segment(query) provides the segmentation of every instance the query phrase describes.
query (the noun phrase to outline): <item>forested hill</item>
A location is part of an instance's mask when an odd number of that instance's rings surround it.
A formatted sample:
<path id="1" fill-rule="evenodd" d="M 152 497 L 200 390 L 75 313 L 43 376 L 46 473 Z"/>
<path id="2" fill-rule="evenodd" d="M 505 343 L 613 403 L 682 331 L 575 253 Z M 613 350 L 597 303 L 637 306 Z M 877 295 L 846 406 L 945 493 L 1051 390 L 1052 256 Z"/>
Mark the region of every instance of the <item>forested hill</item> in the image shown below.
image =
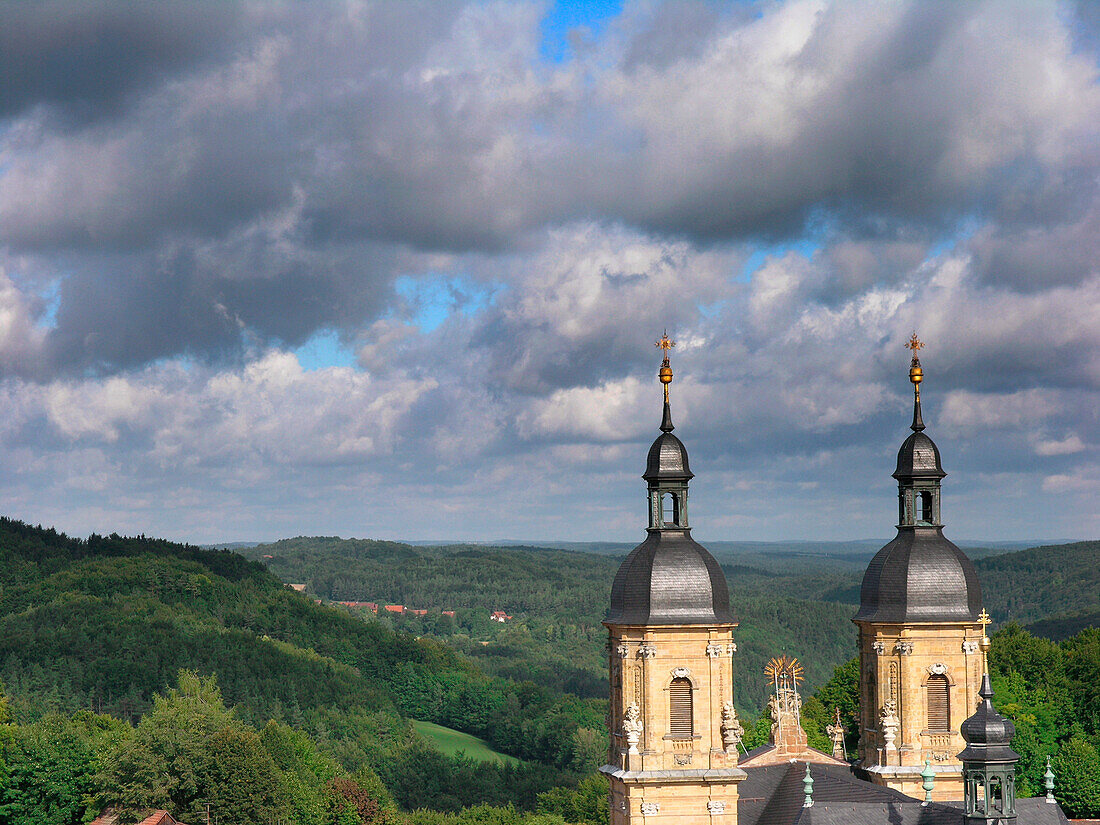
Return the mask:
<path id="1" fill-rule="evenodd" d="M 1083 541 L 1073 543 L 1040 547 L 978 559 L 975 563 L 982 586 L 984 604 L 998 621 L 1012 620 L 1026 625 L 1063 614 L 1100 613 L 1100 541 Z M 1073 635 L 1088 623 L 1077 622 L 1077 629 L 1061 635 Z M 1040 632 L 1043 625 L 1037 625 L 1035 629 Z"/>
<path id="2" fill-rule="evenodd" d="M 377 770 L 401 804 L 450 808 L 483 800 L 533 806 L 537 792 L 576 781 L 574 771 L 593 769 L 607 748 L 602 730 L 607 700 L 580 700 L 542 686 L 490 677 L 445 645 L 360 620 L 289 589 L 261 565 L 229 551 L 208 550 L 140 537 L 92 536 L 84 540 L 0 518 L 0 677 L 14 718 L 29 723 L 49 713 L 89 709 L 133 722 L 152 708 L 154 695 L 176 684 L 181 669 L 216 678 L 223 698 L 241 720 L 261 726 L 271 718 L 312 734 L 348 771 Z M 468 765 L 439 761 L 412 731 L 406 717 L 434 722 L 484 738 L 499 751 L 530 761 L 518 769 L 485 766 L 472 776 Z"/>
<path id="3" fill-rule="evenodd" d="M 124 718 L 135 718 L 149 708 L 153 694 L 171 684 L 182 667 L 218 675 L 225 698 L 260 717 L 277 715 L 281 708 L 307 708 L 341 703 L 382 708 L 392 701 L 361 676 L 396 669 L 401 663 L 437 661 L 458 667 L 445 651 L 429 649 L 380 627 L 368 627 L 321 608 L 285 587 L 261 565 L 227 551 L 213 551 L 152 539 L 94 535 L 84 540 L 0 518 L 0 672 L 18 709 L 32 715 L 50 709 L 96 708 Z"/>
<path id="4" fill-rule="evenodd" d="M 302 537 L 249 548 L 242 552 L 267 564 L 283 581 L 306 584 L 310 593 L 327 600 L 389 603 L 429 611 L 426 617 L 380 615 L 370 621 L 437 637 L 470 656 L 489 672 L 517 680 L 529 679 L 583 696 L 607 697 L 606 631 L 600 624 L 607 614 L 610 586 L 621 559 L 604 555 L 544 548 L 457 545 L 438 547 L 333 537 Z M 738 563 L 734 556 L 722 564 L 731 589 L 731 602 L 738 622 L 735 694 L 742 708 L 754 714 L 767 701 L 763 666 L 772 657 L 784 652 L 803 659 L 810 688 L 827 681 L 834 668 L 856 652 L 852 605 L 822 600 L 824 592 L 851 584 L 851 573 L 844 566 L 832 573 L 817 560 L 811 575 L 786 575 L 754 565 Z M 499 609 L 514 618 L 502 624 L 490 622 L 489 613 Z M 440 616 L 443 610 L 456 612 L 454 619 Z"/>
<path id="5" fill-rule="evenodd" d="M 497 547 L 480 545 L 416 546 L 395 542 L 323 537 L 303 537 L 247 548 L 241 552 L 264 563 L 284 581 L 307 584 L 310 593 L 327 600 L 390 603 L 429 611 L 426 617 L 381 615 L 376 621 L 418 634 L 433 635 L 469 655 L 488 672 L 515 679 L 529 678 L 581 696 L 606 697 L 605 631 L 600 624 L 607 614 L 610 585 L 621 558 L 607 554 L 520 546 Z M 786 652 L 805 661 L 808 689 L 825 682 L 834 667 L 854 654 L 855 632 L 852 625 L 867 548 L 842 546 L 834 553 L 822 545 L 774 546 L 763 556 L 760 546 L 724 544 L 718 554 L 730 586 L 739 650 L 735 671 L 737 701 L 752 713 L 767 699 L 760 671 L 769 657 Z M 1094 561 L 1100 542 L 1080 542 L 982 557 L 976 560 L 986 605 L 999 625 L 1012 620 L 1031 625 L 1037 633 L 1063 639 L 1094 623 L 1100 608 L 1100 575 Z M 500 626 L 488 621 L 492 610 L 501 610 L 515 618 Z M 1077 614 L 1040 622 L 1044 617 L 1070 610 Z M 443 610 L 456 612 L 454 619 L 441 616 Z"/>

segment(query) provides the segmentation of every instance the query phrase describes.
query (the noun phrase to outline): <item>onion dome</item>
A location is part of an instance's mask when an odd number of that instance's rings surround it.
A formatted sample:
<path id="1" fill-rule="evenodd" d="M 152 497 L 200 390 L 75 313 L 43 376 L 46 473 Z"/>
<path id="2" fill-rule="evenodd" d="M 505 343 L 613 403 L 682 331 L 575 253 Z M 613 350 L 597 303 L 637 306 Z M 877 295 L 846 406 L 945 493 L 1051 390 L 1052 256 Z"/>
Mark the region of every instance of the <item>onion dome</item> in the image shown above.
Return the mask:
<path id="1" fill-rule="evenodd" d="M 649 504 L 649 525 L 646 539 L 629 554 L 618 570 L 612 586 L 609 623 L 622 625 L 671 624 L 722 624 L 732 622 L 726 579 L 718 563 L 705 548 L 692 538 L 687 516 L 688 481 L 693 477 L 689 467 L 687 449 L 673 433 L 668 391 L 673 376 L 667 352 L 675 344 L 665 335 L 658 345 L 666 351 L 659 374 L 665 393 L 661 433 L 650 448 L 644 479 L 648 482 Z"/>
<path id="2" fill-rule="evenodd" d="M 913 431 L 900 448 L 894 477 L 899 483 L 899 520 L 897 536 L 877 553 L 868 566 L 861 587 L 861 606 L 854 620 L 893 623 L 975 621 L 981 608 L 981 590 L 973 563 L 958 547 L 944 536 L 940 515 L 940 480 L 945 477 L 937 447 L 925 433 L 920 404 L 920 384 L 923 379 L 923 371 L 916 353 L 923 345 L 914 335 L 909 344 L 913 352 L 909 375 L 915 391 Z"/>
<path id="3" fill-rule="evenodd" d="M 982 698 L 975 713 L 963 722 L 960 731 L 968 746 L 957 756 L 962 762 L 1003 763 L 1016 762 L 1020 757 L 1010 746 L 1015 733 L 1014 723 L 997 712 L 992 703 L 993 695 L 989 673 L 984 673 L 979 694 Z"/>

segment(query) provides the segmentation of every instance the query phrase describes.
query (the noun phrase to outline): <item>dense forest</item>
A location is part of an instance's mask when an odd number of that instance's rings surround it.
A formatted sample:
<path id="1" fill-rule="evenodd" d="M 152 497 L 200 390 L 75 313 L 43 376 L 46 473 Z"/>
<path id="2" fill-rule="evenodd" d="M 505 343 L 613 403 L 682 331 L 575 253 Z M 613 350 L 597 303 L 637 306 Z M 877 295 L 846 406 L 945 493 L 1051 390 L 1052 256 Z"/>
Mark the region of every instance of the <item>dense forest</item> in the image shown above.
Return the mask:
<path id="1" fill-rule="evenodd" d="M 232 711 L 234 721 L 257 733 L 271 722 L 303 733 L 348 776 L 379 776 L 391 796 L 406 809 L 425 807 L 454 811 L 485 801 L 529 811 L 537 807 L 539 794 L 553 788 L 572 788 L 599 764 L 607 747 L 602 729 L 607 700 L 579 698 L 530 682 L 487 676 L 459 654 L 436 642 L 392 630 L 319 605 L 284 586 L 262 566 L 231 552 L 206 550 L 151 539 L 93 536 L 85 541 L 0 518 L 0 675 L 5 685 L 5 708 L 27 738 L 5 740 L 4 760 L 10 780 L 46 741 L 88 738 L 79 751 L 93 757 L 153 719 L 168 687 L 194 692 L 194 679 L 177 683 L 181 671 L 217 677 L 218 695 Z M 443 757 L 414 733 L 408 718 L 432 721 L 482 737 L 497 749 L 525 760 L 518 768 Z M 88 810 L 82 806 L 72 817 L 42 813 L 57 803 L 43 790 L 41 807 L 9 801 L 28 814 L 11 822 L 77 822 Z M 27 781 L 39 781 L 39 772 L 28 768 Z M 180 817 L 196 817 L 184 806 Z M 172 802 L 194 803 L 170 794 Z"/>
<path id="2" fill-rule="evenodd" d="M 437 638 L 468 656 L 492 674 L 513 679 L 527 678 L 582 697 L 607 697 L 606 628 L 609 586 L 621 559 L 613 556 L 543 548 L 466 546 L 425 547 L 389 542 L 322 537 L 289 539 L 243 550 L 250 558 L 262 561 L 285 582 L 306 583 L 308 592 L 327 601 L 366 601 L 429 610 L 428 616 L 390 615 L 383 611 L 371 621 L 415 634 Z M 740 710 L 754 715 L 767 701 L 763 667 L 770 658 L 784 652 L 804 660 L 809 686 L 820 684 L 855 652 L 852 605 L 822 600 L 823 595 L 850 582 L 849 564 L 842 561 L 839 573 L 828 559 L 802 564 L 803 571 L 798 577 L 739 562 L 732 556 L 723 564 L 739 629 L 735 692 Z M 496 609 L 513 616 L 511 621 L 495 624 L 488 617 Z M 455 618 L 441 615 L 443 610 L 455 611 Z"/>
<path id="3" fill-rule="evenodd" d="M 336 539 L 308 540 L 298 559 L 292 542 L 249 550 L 259 559 L 139 537 L 93 536 L 83 540 L 0 518 L 0 825 L 85 822 L 108 806 L 130 821 L 152 806 L 166 807 L 186 822 L 203 822 L 207 805 L 222 822 L 385 823 L 392 825 L 557 825 L 606 823 L 606 784 L 594 771 L 606 752 L 603 612 L 616 558 L 525 548 L 414 548 L 401 544 L 362 542 L 345 554 Z M 1100 813 L 1100 631 L 1088 629 L 1057 642 L 1037 638 L 1012 623 L 995 635 L 992 660 L 998 707 L 1017 721 L 1021 791 L 1036 793 L 1047 754 L 1053 756 L 1062 803 L 1078 814 Z M 735 669 L 746 691 L 764 692 L 754 659 L 790 651 L 817 669 L 802 712 L 811 743 L 825 749 L 824 729 L 836 706 L 851 719 L 856 700 L 850 605 L 820 599 L 846 585 L 850 563 L 804 565 L 799 575 L 785 575 L 781 567 L 723 559 L 740 622 Z M 521 763 L 499 764 L 443 754 L 417 734 L 409 719 L 433 722 L 477 736 Z M 318 597 L 401 602 L 433 611 L 427 616 L 376 617 L 324 605 L 284 586 L 275 574 L 304 581 Z M 758 702 L 744 702 L 748 746 L 764 741 L 771 723 Z M 488 609 L 504 609 L 514 617 L 501 625 L 488 621 Z M 1068 567 L 1096 546 L 1082 543 L 1069 551 Z M 543 679 L 568 663 L 574 675 Z M 1046 599 L 1044 583 L 1034 583 L 1035 599 Z M 307 563 L 318 567 L 316 574 L 296 576 Z M 583 696 L 566 690 L 571 678 Z"/>

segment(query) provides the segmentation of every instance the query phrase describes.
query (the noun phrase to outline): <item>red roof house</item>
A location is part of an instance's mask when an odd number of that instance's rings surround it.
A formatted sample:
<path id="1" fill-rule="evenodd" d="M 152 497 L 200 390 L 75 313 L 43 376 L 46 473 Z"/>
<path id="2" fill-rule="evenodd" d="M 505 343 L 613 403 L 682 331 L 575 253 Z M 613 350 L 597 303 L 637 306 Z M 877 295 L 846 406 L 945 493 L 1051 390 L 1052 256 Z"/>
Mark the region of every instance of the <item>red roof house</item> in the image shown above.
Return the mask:
<path id="1" fill-rule="evenodd" d="M 165 810 L 156 810 L 137 825 L 185 825 L 173 817 Z M 91 825 L 117 825 L 118 819 L 118 815 L 109 809 L 92 821 Z"/>

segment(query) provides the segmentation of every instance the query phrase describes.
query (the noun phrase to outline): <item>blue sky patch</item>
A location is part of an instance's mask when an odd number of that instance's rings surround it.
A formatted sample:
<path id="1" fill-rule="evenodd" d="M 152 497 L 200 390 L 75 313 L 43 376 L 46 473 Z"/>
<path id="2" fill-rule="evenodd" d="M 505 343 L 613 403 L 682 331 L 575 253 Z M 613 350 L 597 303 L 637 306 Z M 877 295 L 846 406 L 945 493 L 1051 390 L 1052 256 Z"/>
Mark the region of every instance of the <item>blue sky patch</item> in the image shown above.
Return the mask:
<path id="1" fill-rule="evenodd" d="M 621 0 L 559 0 L 553 4 L 541 23 L 540 55 L 546 60 L 555 63 L 563 63 L 575 57 L 569 35 L 571 31 L 584 27 L 590 31 L 593 38 L 598 38 L 602 33 L 608 20 L 619 15 L 623 9 Z"/>

